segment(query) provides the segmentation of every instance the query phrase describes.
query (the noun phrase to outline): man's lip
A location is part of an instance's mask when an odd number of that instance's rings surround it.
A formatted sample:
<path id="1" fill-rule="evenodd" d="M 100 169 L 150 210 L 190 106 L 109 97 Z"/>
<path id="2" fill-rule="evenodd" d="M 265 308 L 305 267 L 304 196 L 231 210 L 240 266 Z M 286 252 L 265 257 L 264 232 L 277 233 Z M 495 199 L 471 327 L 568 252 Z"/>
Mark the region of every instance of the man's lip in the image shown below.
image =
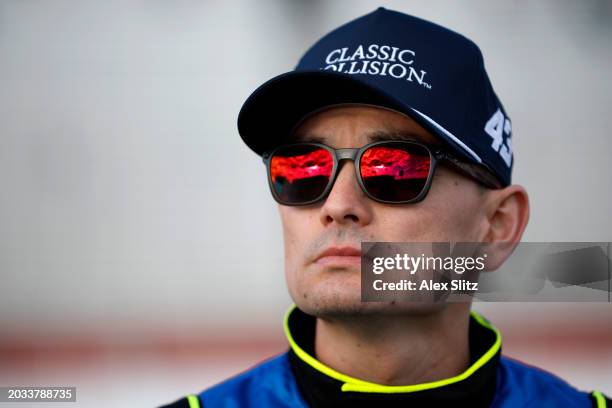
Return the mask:
<path id="1" fill-rule="evenodd" d="M 361 250 L 354 247 L 346 246 L 342 247 L 338 247 L 334 246 L 328 248 L 323 251 L 316 257 L 315 262 L 324 264 L 333 263 L 360 263 L 361 259 Z"/>

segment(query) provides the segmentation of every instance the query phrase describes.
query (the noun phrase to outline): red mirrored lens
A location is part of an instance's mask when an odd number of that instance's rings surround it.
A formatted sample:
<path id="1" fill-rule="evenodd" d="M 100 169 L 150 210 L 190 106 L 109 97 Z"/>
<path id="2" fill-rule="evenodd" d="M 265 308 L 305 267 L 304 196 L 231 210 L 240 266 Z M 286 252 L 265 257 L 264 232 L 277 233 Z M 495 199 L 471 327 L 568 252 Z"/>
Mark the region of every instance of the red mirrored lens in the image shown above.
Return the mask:
<path id="1" fill-rule="evenodd" d="M 308 145 L 295 145 L 278 149 L 271 158 L 270 167 L 270 177 L 273 190 L 278 199 L 285 203 L 292 204 L 298 204 L 305 203 L 318 198 L 324 192 L 330 181 L 333 169 L 333 155 L 325 149 L 318 146 Z"/>
<path id="2" fill-rule="evenodd" d="M 360 166 L 360 173 L 365 187 L 369 194 L 380 200 L 393 202 L 408 201 L 414 199 L 422 192 L 426 185 L 431 165 L 431 157 L 427 149 L 421 146 L 408 144 L 407 145 L 393 144 L 375 146 L 365 151 L 361 157 Z"/>

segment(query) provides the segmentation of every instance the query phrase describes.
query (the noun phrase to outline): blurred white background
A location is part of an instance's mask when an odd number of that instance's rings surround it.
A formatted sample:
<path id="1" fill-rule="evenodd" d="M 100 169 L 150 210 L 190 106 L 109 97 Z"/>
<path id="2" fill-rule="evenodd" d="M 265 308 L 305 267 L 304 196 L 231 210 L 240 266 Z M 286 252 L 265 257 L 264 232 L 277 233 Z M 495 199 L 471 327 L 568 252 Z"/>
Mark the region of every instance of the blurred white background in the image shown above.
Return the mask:
<path id="1" fill-rule="evenodd" d="M 381 5 L 437 22 L 472 38 L 482 49 L 491 81 L 513 121 L 515 161 L 514 181 L 527 187 L 533 211 L 524 241 L 612 241 L 612 133 L 609 128 L 612 102 L 612 4 L 611 0 L 471 1 L 190 1 L 0 1 L 0 321 L 0 385 L 77 385 L 78 406 L 156 406 L 200 390 L 284 348 L 280 320 L 290 301 L 285 289 L 281 230 L 275 203 L 270 197 L 261 160 L 241 143 L 236 127 L 237 114 L 245 98 L 266 79 L 291 69 L 305 50 L 326 32 Z M 477 308 L 503 330 L 506 353 L 548 369 L 584 389 L 599 389 L 612 395 L 612 306 L 608 304 L 478 304 Z"/>

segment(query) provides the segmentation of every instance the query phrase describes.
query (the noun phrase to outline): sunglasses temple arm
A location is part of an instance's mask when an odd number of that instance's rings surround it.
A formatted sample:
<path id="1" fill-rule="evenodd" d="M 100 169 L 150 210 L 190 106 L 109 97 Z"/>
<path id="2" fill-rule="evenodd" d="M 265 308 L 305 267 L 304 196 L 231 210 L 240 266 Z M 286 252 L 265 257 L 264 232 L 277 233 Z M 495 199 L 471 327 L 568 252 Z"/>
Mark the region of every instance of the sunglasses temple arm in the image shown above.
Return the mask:
<path id="1" fill-rule="evenodd" d="M 488 188 L 494 189 L 498 189 L 503 187 L 499 181 L 492 173 L 489 169 L 483 166 L 464 162 L 451 155 L 442 152 L 437 159 L 445 161 L 453 167 L 457 171 L 477 181 Z"/>

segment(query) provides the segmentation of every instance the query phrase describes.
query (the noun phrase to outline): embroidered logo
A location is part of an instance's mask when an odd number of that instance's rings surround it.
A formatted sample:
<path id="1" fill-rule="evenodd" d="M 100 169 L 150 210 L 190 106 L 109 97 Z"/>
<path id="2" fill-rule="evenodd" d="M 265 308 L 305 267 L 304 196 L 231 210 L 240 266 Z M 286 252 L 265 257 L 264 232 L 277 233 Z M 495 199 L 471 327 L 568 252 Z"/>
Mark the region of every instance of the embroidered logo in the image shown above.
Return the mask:
<path id="1" fill-rule="evenodd" d="M 416 54 L 413 50 L 400 48 L 388 45 L 370 44 L 368 45 L 359 45 L 353 49 L 346 47 L 335 49 L 328 54 L 325 59 L 325 66 L 320 69 L 327 70 L 331 70 L 348 74 L 358 74 L 386 76 L 413 82 L 428 89 L 432 89 L 432 85 L 425 80 L 427 71 L 413 67 Z"/>

